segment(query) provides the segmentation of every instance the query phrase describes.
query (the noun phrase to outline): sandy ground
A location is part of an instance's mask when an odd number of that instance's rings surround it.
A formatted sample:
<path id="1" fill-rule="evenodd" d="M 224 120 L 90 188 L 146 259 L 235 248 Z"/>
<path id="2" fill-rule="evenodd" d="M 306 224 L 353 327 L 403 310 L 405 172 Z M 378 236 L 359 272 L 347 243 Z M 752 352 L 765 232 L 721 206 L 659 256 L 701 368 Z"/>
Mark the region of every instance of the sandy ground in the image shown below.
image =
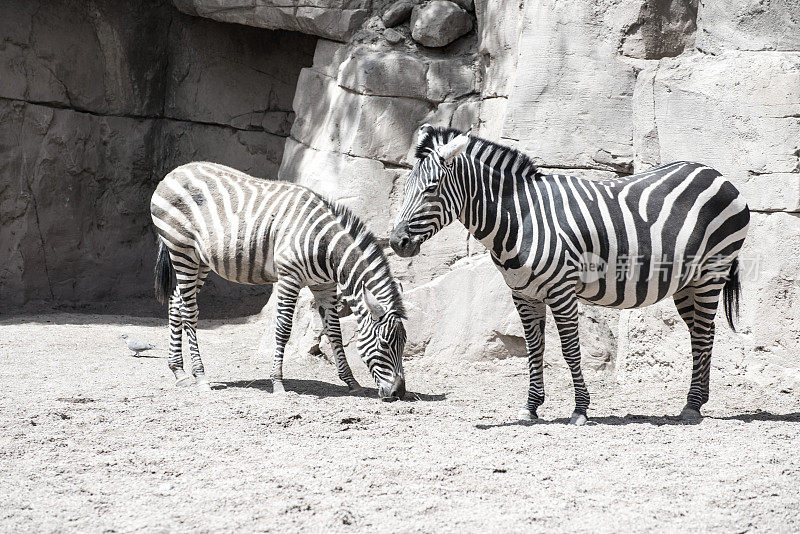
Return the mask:
<path id="1" fill-rule="evenodd" d="M 514 421 L 527 384 L 525 363 L 519 359 L 478 363 L 452 362 L 446 366 L 411 360 L 405 365 L 412 401 L 380 403 L 373 386 L 365 396 L 349 396 L 329 363 L 309 356 L 288 355 L 285 370 L 287 395 L 272 395 L 266 366 L 252 363 L 261 329 L 245 320 L 202 321 L 199 336 L 205 363 L 216 390 L 174 389 L 163 351 L 139 359 L 131 357 L 118 337 L 122 331 L 163 346 L 168 341 L 165 321 L 157 318 L 65 313 L 0 318 L 0 532 L 347 531 L 410 532 L 653 531 L 800 532 L 800 400 L 793 394 L 724 383 L 724 377 L 713 377 L 712 398 L 699 425 L 687 425 L 668 415 L 679 413 L 688 383 L 645 383 L 621 386 L 599 374 L 588 377 L 593 398 L 592 425 L 580 428 L 564 425 L 573 403 L 565 369 L 546 369 L 548 400 L 540 412 L 545 422 L 525 426 Z M 356 375 L 367 385 L 366 370 L 362 365 Z"/>

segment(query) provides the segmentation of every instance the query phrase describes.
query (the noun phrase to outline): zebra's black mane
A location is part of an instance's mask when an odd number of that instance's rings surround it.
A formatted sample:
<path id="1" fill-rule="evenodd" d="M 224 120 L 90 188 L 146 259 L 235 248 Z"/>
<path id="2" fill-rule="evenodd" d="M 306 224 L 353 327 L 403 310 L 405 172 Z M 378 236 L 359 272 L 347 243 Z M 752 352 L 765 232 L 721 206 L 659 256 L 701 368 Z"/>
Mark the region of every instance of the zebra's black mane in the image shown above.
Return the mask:
<path id="1" fill-rule="evenodd" d="M 360 243 L 360 248 L 365 255 L 370 255 L 368 262 L 376 257 L 380 258 L 379 269 L 392 280 L 390 287 L 390 295 L 391 307 L 401 318 L 406 319 L 406 313 L 400 292 L 392 276 L 388 261 L 381 246 L 374 235 L 366 226 L 360 218 L 345 206 L 324 197 L 320 197 L 325 205 L 335 216 L 356 242 Z"/>
<path id="2" fill-rule="evenodd" d="M 518 172 L 522 175 L 539 176 L 538 169 L 530 157 L 514 148 L 475 136 L 470 135 L 470 147 L 479 144 L 490 151 L 492 155 L 500 154 L 501 158 L 509 157 L 516 159 Z M 442 127 L 426 127 L 417 144 L 415 155 L 420 160 L 435 151 L 436 147 L 447 143 L 459 135 L 467 133 L 457 129 Z"/>

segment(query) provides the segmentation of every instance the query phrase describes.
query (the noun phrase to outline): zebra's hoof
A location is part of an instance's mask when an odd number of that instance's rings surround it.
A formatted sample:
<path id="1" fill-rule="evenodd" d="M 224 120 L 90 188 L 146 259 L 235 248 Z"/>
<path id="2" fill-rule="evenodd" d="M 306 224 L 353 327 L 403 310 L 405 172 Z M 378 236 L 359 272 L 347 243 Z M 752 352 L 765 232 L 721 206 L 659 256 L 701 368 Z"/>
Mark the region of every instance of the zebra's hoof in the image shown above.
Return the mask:
<path id="1" fill-rule="evenodd" d="M 699 422 L 702 418 L 700 411 L 687 405 L 682 410 L 680 414 L 680 418 L 684 421 Z"/>
<path id="2" fill-rule="evenodd" d="M 357 382 L 347 383 L 349 393 L 354 394 L 359 394 L 363 392 L 363 389 Z"/>
<path id="3" fill-rule="evenodd" d="M 285 394 L 285 389 L 283 383 L 283 381 L 279 379 L 273 379 L 272 382 L 273 390 L 273 394 Z"/>
<path id="4" fill-rule="evenodd" d="M 579 426 L 584 426 L 587 422 L 587 416 L 584 414 L 576 412 L 572 414 L 570 421 L 570 425 Z"/>
<path id="5" fill-rule="evenodd" d="M 210 384 L 207 378 L 203 377 L 197 377 L 196 382 L 197 389 L 204 392 L 208 392 L 212 391 Z"/>
<path id="6" fill-rule="evenodd" d="M 532 411 L 526 408 L 521 408 L 518 413 L 518 420 L 523 421 L 537 421 L 538 417 L 535 410 Z"/>
<path id="7" fill-rule="evenodd" d="M 187 375 L 177 379 L 175 383 L 176 387 L 186 387 L 190 386 L 194 384 L 194 377 L 190 376 Z"/>

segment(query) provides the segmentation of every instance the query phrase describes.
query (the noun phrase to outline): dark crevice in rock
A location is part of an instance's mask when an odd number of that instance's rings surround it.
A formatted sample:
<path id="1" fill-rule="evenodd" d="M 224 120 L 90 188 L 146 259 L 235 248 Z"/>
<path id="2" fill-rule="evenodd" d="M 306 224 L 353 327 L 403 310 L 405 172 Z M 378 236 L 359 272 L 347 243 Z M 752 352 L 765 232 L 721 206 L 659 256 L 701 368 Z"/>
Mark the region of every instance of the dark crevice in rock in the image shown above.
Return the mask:
<path id="1" fill-rule="evenodd" d="M 38 206 L 35 195 L 32 190 L 29 183 L 28 184 L 29 192 L 33 209 L 36 225 L 37 232 L 39 237 L 42 256 L 42 263 L 48 285 L 49 295 L 51 299 L 55 298 L 48 266 L 45 241 L 44 236 L 41 230 L 41 225 Z"/>
<path id="2" fill-rule="evenodd" d="M 0 96 L 0 101 L 16 102 L 46 107 L 54 109 L 59 109 L 72 111 L 77 113 L 81 113 L 97 117 L 104 117 L 125 118 L 137 120 L 165 120 L 198 125 L 210 126 L 228 129 L 236 131 L 259 132 L 286 138 L 288 136 L 270 131 L 266 129 L 253 127 L 247 128 L 238 127 L 223 123 L 185 119 L 163 115 L 148 115 L 124 113 L 117 114 L 113 113 L 102 113 L 75 106 L 68 105 L 58 102 L 13 99 Z"/>
<path id="3" fill-rule="evenodd" d="M 688 47 L 693 46 L 695 40 L 698 0 L 649 0 L 643 3 L 637 20 L 626 29 L 619 46 L 620 55 L 642 59 L 658 59 L 678 56 Z"/>

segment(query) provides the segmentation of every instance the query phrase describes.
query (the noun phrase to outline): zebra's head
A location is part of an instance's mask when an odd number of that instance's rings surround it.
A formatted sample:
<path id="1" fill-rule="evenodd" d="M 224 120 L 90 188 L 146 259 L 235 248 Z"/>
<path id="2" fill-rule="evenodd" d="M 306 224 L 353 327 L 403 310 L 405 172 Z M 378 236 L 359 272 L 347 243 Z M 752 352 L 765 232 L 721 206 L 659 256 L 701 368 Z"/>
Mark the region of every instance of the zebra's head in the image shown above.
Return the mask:
<path id="1" fill-rule="evenodd" d="M 419 253 L 421 244 L 434 235 L 458 216 L 462 209 L 465 193 L 460 185 L 461 180 L 456 179 L 462 168 L 458 157 L 468 146 L 470 139 L 466 133 L 456 133 L 451 130 L 440 130 L 426 124 L 420 128 L 416 154 L 417 161 L 407 179 L 405 186 L 403 207 L 390 238 L 391 247 L 400 257 L 411 257 Z"/>
<path id="2" fill-rule="evenodd" d="M 386 307 L 380 303 L 376 296 L 363 286 L 361 310 L 357 315 L 359 325 L 358 350 L 374 379 L 381 399 L 385 401 L 394 401 L 403 398 L 406 393 L 402 357 L 406 339 L 406 334 L 403 323 L 404 313 L 398 294 L 392 294 L 391 299 L 400 302 L 399 306 Z"/>

